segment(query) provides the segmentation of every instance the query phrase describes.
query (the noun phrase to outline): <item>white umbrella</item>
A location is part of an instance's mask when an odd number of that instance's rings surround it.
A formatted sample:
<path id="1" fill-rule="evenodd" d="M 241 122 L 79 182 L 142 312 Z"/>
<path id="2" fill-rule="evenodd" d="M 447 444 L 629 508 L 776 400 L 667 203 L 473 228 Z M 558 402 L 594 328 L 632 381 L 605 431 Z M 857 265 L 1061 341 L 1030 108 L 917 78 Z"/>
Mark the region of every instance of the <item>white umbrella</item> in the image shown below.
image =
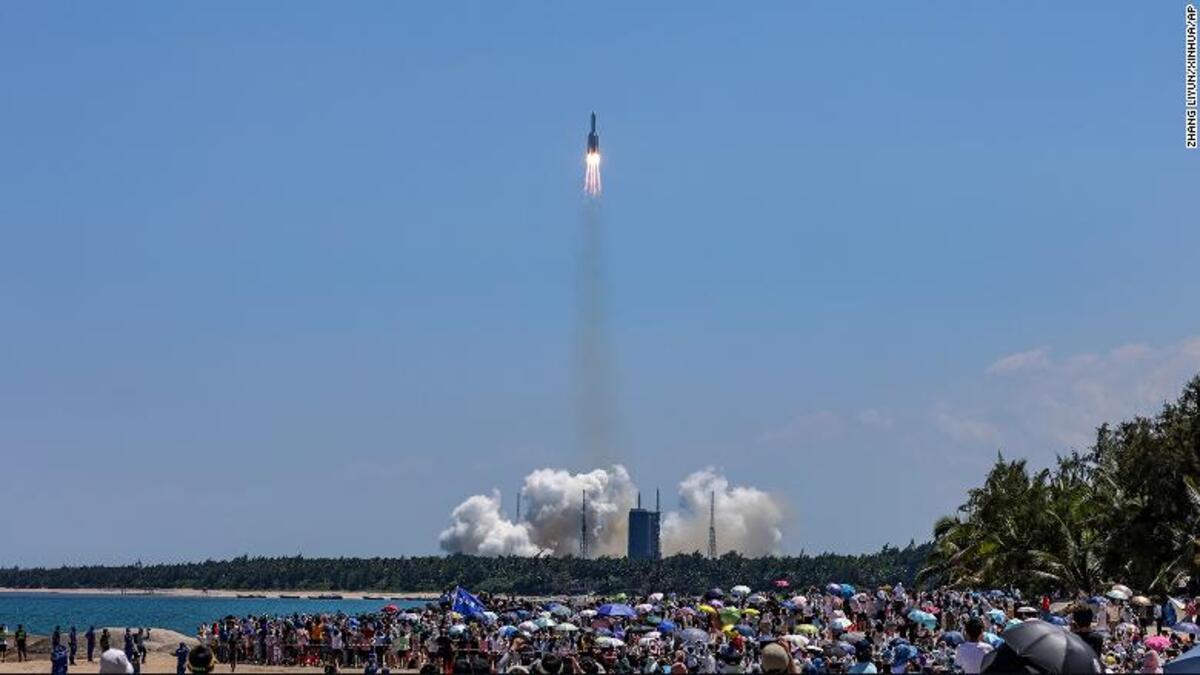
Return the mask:
<path id="1" fill-rule="evenodd" d="M 644 603 L 635 606 L 635 610 L 640 613 L 650 613 L 654 609 L 652 604 Z"/>
<path id="2" fill-rule="evenodd" d="M 731 588 L 730 592 L 735 595 L 748 595 L 751 591 L 750 587 L 745 585 L 736 585 Z"/>
<path id="3" fill-rule="evenodd" d="M 656 593 L 652 593 L 648 596 L 648 600 L 652 603 L 657 603 L 662 601 L 665 597 L 663 593 L 659 592 L 654 592 Z"/>
<path id="4" fill-rule="evenodd" d="M 1127 593 L 1117 588 L 1114 588 L 1106 593 L 1107 597 L 1117 600 L 1123 601 L 1129 599 L 1130 595 Z"/>
<path id="5" fill-rule="evenodd" d="M 797 595 L 792 598 L 791 601 L 794 604 L 800 606 L 804 606 L 808 604 L 808 600 L 805 596 L 801 595 Z"/>
<path id="6" fill-rule="evenodd" d="M 539 628 L 536 624 L 530 621 L 526 621 L 521 623 L 517 626 L 519 630 L 532 633 L 537 631 Z"/>
<path id="7" fill-rule="evenodd" d="M 830 626 L 837 630 L 843 630 L 847 628 L 852 625 L 852 621 L 844 617 L 839 617 L 834 619 L 830 622 Z"/>
<path id="8" fill-rule="evenodd" d="M 621 640 L 613 637 L 602 636 L 596 640 L 596 644 L 602 647 L 624 647 L 625 643 Z"/>
<path id="9" fill-rule="evenodd" d="M 567 622 L 563 622 L 558 624 L 554 627 L 556 631 L 563 632 L 573 632 L 578 630 L 577 626 L 571 623 Z"/>
<path id="10" fill-rule="evenodd" d="M 597 611 L 593 609 L 586 609 L 579 612 L 580 616 L 587 618 L 593 617 L 597 615 Z"/>
<path id="11" fill-rule="evenodd" d="M 796 634 L 783 635 L 783 639 L 790 643 L 795 647 L 804 647 L 809 644 L 809 640 L 805 636 Z"/>
<path id="12" fill-rule="evenodd" d="M 1121 584 L 1114 584 L 1112 587 L 1113 590 L 1118 590 L 1122 592 L 1127 596 L 1132 596 L 1133 592 L 1128 586 Z"/>

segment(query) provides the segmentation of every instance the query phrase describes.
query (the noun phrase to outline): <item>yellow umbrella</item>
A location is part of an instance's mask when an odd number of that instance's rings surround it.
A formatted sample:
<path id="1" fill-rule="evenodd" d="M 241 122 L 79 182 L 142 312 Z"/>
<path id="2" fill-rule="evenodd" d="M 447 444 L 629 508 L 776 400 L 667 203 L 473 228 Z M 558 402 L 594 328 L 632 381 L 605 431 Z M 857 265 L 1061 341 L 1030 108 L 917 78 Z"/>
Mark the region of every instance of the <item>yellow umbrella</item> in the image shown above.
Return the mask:
<path id="1" fill-rule="evenodd" d="M 819 629 L 815 626 L 811 624 L 802 624 L 797 627 L 797 631 L 801 634 L 808 635 L 816 635 L 820 633 Z"/>
<path id="2" fill-rule="evenodd" d="M 743 614 L 753 616 L 758 616 L 762 613 L 760 611 L 754 608 L 747 608 L 741 611 Z"/>
<path id="3" fill-rule="evenodd" d="M 696 608 L 700 611 L 705 613 L 716 614 L 717 610 L 713 607 L 707 604 L 701 604 Z"/>

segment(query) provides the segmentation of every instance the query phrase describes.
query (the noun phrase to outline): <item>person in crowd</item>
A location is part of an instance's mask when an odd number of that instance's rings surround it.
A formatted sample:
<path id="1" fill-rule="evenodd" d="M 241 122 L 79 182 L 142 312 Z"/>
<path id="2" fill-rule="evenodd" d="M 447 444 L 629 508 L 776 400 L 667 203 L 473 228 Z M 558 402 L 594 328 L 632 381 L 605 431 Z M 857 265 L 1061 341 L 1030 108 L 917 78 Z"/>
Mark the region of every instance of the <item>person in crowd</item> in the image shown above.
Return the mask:
<path id="1" fill-rule="evenodd" d="M 980 619 L 974 617 L 967 620 L 964 626 L 964 641 L 957 646 L 955 652 L 954 663 L 965 673 L 972 675 L 980 673 L 984 657 L 993 649 L 991 645 L 983 640 L 984 625 Z"/>
<path id="2" fill-rule="evenodd" d="M 188 657 L 191 651 L 185 642 L 180 642 L 178 646 L 173 652 L 176 658 L 176 675 L 185 675 L 187 669 Z"/>
<path id="3" fill-rule="evenodd" d="M 86 658 L 89 663 L 93 662 L 94 653 L 96 642 L 96 638 L 94 625 L 89 625 L 89 627 L 85 634 Z"/>
<path id="4" fill-rule="evenodd" d="M 1080 604 L 1076 606 L 1072 612 L 1071 630 L 1091 646 L 1098 659 L 1104 652 L 1104 636 L 1093 629 L 1095 616 L 1094 611 L 1089 605 Z"/>
<path id="5" fill-rule="evenodd" d="M 66 648 L 61 644 L 61 630 L 57 626 L 51 636 L 51 648 L 50 652 L 51 666 L 51 671 L 53 675 L 65 674 L 67 672 L 68 660 Z"/>
<path id="6" fill-rule="evenodd" d="M 190 672 L 194 675 L 205 675 L 211 673 L 216 662 L 215 656 L 210 647 L 202 643 L 191 650 L 188 656 L 188 665 Z"/>
<path id="7" fill-rule="evenodd" d="M 135 672 L 133 665 L 129 660 L 123 650 L 111 647 L 102 651 L 99 658 L 99 672 L 103 675 L 131 675 Z"/>
<path id="8" fill-rule="evenodd" d="M 27 660 L 27 645 L 28 635 L 23 624 L 18 624 L 14 636 L 16 647 L 17 657 L 18 663 Z"/>

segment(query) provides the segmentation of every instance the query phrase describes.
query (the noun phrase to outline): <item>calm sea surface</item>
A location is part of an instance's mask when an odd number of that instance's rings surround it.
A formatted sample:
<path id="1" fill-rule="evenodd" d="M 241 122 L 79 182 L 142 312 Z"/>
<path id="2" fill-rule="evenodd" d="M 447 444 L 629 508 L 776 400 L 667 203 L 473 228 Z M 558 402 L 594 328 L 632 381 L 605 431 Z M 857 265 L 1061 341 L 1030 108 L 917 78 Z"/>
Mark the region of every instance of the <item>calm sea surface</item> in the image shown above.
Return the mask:
<path id="1" fill-rule="evenodd" d="M 401 608 L 424 607 L 425 600 L 324 600 L 265 598 L 182 597 L 162 595 L 85 595 L 30 592 L 26 593 L 0 593 L 0 623 L 7 625 L 10 637 L 17 624 L 23 624 L 31 634 L 50 634 L 57 624 L 65 633 L 73 623 L 81 634 L 90 626 L 139 626 L 168 628 L 188 635 L 194 635 L 199 624 L 221 618 L 227 615 L 241 616 L 252 614 L 330 613 L 340 611 L 350 614 L 376 612 L 389 602 Z"/>

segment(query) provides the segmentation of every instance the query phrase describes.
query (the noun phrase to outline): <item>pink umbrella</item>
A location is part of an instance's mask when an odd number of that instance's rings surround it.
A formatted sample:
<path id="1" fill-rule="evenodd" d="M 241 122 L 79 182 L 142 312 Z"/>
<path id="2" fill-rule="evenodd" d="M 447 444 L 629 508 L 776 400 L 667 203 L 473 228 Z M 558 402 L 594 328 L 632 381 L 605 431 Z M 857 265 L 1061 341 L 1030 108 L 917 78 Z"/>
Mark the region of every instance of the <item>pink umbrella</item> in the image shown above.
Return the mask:
<path id="1" fill-rule="evenodd" d="M 1164 651 L 1170 644 L 1169 638 L 1161 635 L 1153 635 L 1155 636 L 1148 637 L 1143 641 L 1146 646 L 1159 652 Z"/>

